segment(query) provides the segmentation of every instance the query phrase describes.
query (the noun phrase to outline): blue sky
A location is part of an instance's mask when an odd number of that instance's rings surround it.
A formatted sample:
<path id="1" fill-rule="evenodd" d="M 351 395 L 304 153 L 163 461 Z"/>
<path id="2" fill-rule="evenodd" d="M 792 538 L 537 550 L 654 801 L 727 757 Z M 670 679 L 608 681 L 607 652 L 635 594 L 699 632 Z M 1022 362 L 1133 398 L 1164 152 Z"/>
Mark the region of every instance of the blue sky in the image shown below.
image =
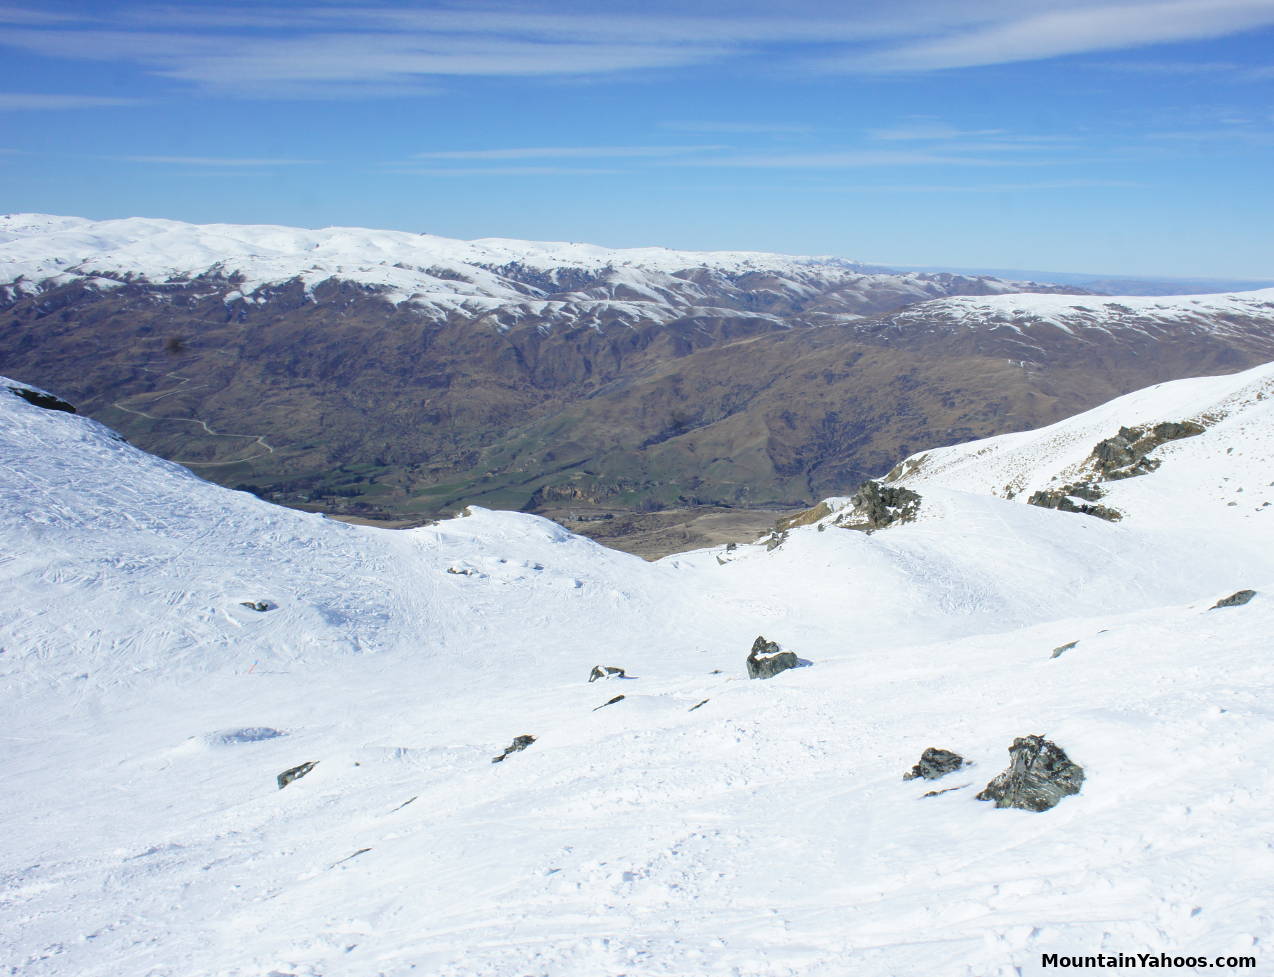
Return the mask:
<path id="1" fill-rule="evenodd" d="M 718 0 L 439 4 L 38 2 L 0 2 L 0 209 L 109 217 L 142 215 L 186 220 L 389 227 L 467 238 L 490 236 L 839 255 L 884 263 L 1027 268 L 1124 274 L 1274 278 L 1274 0 L 921 0 L 761 3 Z"/>

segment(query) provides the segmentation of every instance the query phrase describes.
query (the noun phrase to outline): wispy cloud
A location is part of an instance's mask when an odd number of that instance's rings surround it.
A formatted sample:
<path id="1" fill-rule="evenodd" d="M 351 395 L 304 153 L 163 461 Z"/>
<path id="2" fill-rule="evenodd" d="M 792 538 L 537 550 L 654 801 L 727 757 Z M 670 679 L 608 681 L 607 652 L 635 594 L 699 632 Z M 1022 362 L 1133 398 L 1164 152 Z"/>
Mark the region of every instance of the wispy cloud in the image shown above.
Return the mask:
<path id="1" fill-rule="evenodd" d="M 933 141 L 1002 135 L 1003 129 L 964 130 L 942 122 L 927 120 L 917 120 L 888 128 L 867 130 L 869 137 L 876 140 L 891 141 Z"/>
<path id="2" fill-rule="evenodd" d="M 0 93 L 0 111 L 21 110 L 67 110 L 88 108 L 127 107 L 145 104 L 143 99 L 88 95 L 9 93 Z"/>
<path id="3" fill-rule="evenodd" d="M 858 193 L 991 193 L 1046 191 L 1078 189 L 1126 189 L 1143 187 L 1144 184 L 1132 181 L 1088 179 L 1050 181 L 990 183 L 971 185 L 941 184 L 905 184 L 823 187 L 817 189 L 832 191 Z"/>
<path id="4" fill-rule="evenodd" d="M 745 64 L 763 57 L 767 66 L 851 72 L 905 72 L 981 66 L 1217 37 L 1274 24 L 1274 0 L 1125 0 L 1112 5 L 1093 0 L 903 0 L 833 15 L 822 2 L 794 3 L 776 14 L 760 4 L 697 3 L 695 15 L 676 11 L 670 2 L 646 9 L 618 0 L 599 11 L 539 11 L 516 6 L 419 9 L 383 2 L 362 8 L 342 3 L 136 6 L 111 10 L 110 25 L 24 7 L 0 7 L 0 21 L 15 25 L 0 34 L 0 44 L 52 57 L 125 63 L 204 90 L 244 97 L 318 97 L 433 93 L 441 79 L 470 76 L 575 79 L 683 69 L 732 61 Z M 806 131 L 801 127 L 746 121 L 667 123 L 666 128 L 700 132 L 774 134 Z"/>
<path id="5" fill-rule="evenodd" d="M 717 122 L 669 121 L 659 123 L 660 128 L 676 131 L 709 134 L 725 134 L 792 135 L 809 133 L 815 131 L 813 126 L 797 124 L 746 122 Z"/>
<path id="6" fill-rule="evenodd" d="M 972 67 L 1051 58 L 1066 55 L 1137 48 L 1157 44 L 1219 37 L 1274 24 L 1274 3 L 1269 0 L 1156 0 L 1102 6 L 1086 4 L 1007 17 L 982 27 L 909 42 L 866 53 L 856 52 L 821 62 L 828 70 L 897 72 Z"/>
<path id="7" fill-rule="evenodd" d="M 1021 161 L 958 155 L 936 152 L 879 151 L 851 149 L 809 153 L 770 153 L 706 159 L 691 158 L 666 161 L 670 164 L 682 166 L 714 166 L 740 168 L 781 169 L 837 169 L 885 166 L 927 166 L 932 165 L 986 167 L 1009 165 L 1024 165 Z"/>
<path id="8" fill-rule="evenodd" d="M 306 165 L 315 165 L 322 161 L 315 160 L 278 158 L 238 158 L 136 155 L 132 156 L 115 157 L 123 161 L 148 164 L 211 167 L 264 167 Z"/>
<path id="9" fill-rule="evenodd" d="M 657 158 L 723 150 L 727 146 L 603 146 L 581 147 L 535 147 L 421 152 L 413 155 L 419 159 L 458 160 L 504 160 L 570 158 Z"/>
<path id="10" fill-rule="evenodd" d="M 5 5 L 0 5 L 0 24 L 52 24 L 73 22 L 79 19 L 72 15 L 48 10 L 41 10 Z"/>
<path id="11" fill-rule="evenodd" d="M 384 171 L 402 175 L 439 176 L 549 176 L 572 175 L 614 175 L 628 172 L 620 169 L 605 168 L 547 166 L 510 166 L 506 167 L 478 167 L 468 168 L 446 167 L 393 168 Z"/>

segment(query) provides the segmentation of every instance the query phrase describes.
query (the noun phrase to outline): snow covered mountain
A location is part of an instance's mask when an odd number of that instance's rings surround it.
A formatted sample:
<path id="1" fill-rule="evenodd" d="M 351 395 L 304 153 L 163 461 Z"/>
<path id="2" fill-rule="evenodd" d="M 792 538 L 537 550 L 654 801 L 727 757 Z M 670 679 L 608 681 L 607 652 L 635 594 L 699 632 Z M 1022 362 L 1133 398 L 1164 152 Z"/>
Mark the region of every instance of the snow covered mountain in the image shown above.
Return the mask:
<path id="1" fill-rule="evenodd" d="M 1238 376 L 1164 385 L 1044 432 L 933 453 L 907 476 L 921 497 L 915 520 L 867 534 L 816 521 L 761 544 L 686 553 L 652 564 L 601 548 L 535 516 L 487 511 L 401 533 L 343 525 L 219 488 L 129 446 L 90 419 L 38 406 L 0 380 L 0 729 L 6 801 L 0 814 L 0 956 L 14 973 L 56 977 L 132 974 L 510 976 L 1012 975 L 1039 972 L 1042 953 L 1265 957 L 1274 929 L 1268 894 L 1271 772 L 1259 759 L 1274 748 L 1268 651 L 1274 581 L 1274 449 L 1267 366 Z M 1206 431 L 1163 445 L 1161 465 L 1124 482 L 1146 495 L 1136 515 L 1115 523 L 994 497 L 1002 481 L 1043 486 L 1116 424 L 1143 426 L 1197 419 Z M 972 796 L 1005 766 L 1011 741 L 1043 733 L 1085 770 L 1081 791 L 1043 813 L 999 809 Z M 748 680 L 744 656 L 759 632 L 810 662 L 766 680 Z M 972 763 L 932 784 L 901 779 L 927 746 L 954 750 Z M 1186 470 L 1227 486 L 1190 497 L 1188 518 L 1158 519 L 1181 505 Z M 589 683 L 593 665 L 623 667 L 628 677 Z M 1240 588 L 1257 591 L 1246 604 L 1209 609 Z M 276 774 L 306 771 L 279 790 Z"/>
<path id="2" fill-rule="evenodd" d="M 735 252 L 703 253 L 496 240 L 466 242 L 402 232 L 331 228 L 323 230 L 18 215 L 0 219 L 0 306 L 8 322 L 0 372 L 54 390 L 139 445 L 230 487 L 246 486 L 269 500 L 339 513 L 416 521 L 454 513 L 464 503 L 532 511 L 564 519 L 581 508 L 612 519 L 577 526 L 632 527 L 651 508 L 676 521 L 702 508 L 801 508 L 879 474 L 918 448 L 1041 426 L 1156 381 L 1243 369 L 1274 358 L 1274 316 L 1266 294 L 1125 300 L 1004 291 L 1028 286 L 980 277 L 889 273 L 841 260 Z"/>
<path id="3" fill-rule="evenodd" d="M 488 239 L 465 241 L 425 234 L 356 228 L 304 229 L 278 226 L 206 225 L 140 218 L 101 221 L 21 213 L 0 217 L 0 302 L 74 283 L 108 291 L 125 282 L 163 286 L 195 284 L 200 291 L 217 290 L 228 308 L 267 302 L 283 285 L 300 283 L 309 298 L 324 283 L 351 283 L 394 305 L 406 304 L 418 315 L 441 322 L 456 314 L 503 329 L 528 321 L 542 328 L 622 322 L 668 322 L 688 316 L 748 313 L 777 319 L 797 311 L 843 319 L 948 294 L 1014 291 L 1022 287 L 985 276 L 887 272 L 835 257 L 799 257 L 753 252 L 685 252 L 661 248 L 609 249 L 589 244 Z"/>

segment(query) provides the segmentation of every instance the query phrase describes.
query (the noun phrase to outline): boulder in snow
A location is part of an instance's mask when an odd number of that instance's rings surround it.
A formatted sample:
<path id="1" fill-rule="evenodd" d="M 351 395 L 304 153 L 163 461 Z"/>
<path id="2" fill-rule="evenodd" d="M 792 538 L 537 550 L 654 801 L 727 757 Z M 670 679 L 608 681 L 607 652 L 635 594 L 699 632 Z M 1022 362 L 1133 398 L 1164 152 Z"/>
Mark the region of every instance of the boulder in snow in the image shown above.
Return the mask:
<path id="1" fill-rule="evenodd" d="M 800 661 L 794 653 L 782 651 L 777 642 L 768 641 L 762 636 L 757 636 L 746 661 L 749 678 L 756 679 L 767 679 L 787 669 L 798 667 Z"/>
<path id="2" fill-rule="evenodd" d="M 624 669 L 619 667 L 595 665 L 591 671 L 588 681 L 591 683 L 599 679 L 620 678 L 625 678 L 627 677 Z"/>
<path id="3" fill-rule="evenodd" d="M 512 743 L 506 748 L 502 754 L 492 759 L 491 763 L 497 763 L 501 762 L 512 753 L 522 751 L 535 742 L 536 737 L 528 734 L 524 734 L 515 737 Z"/>
<path id="4" fill-rule="evenodd" d="M 1066 652 L 1074 648 L 1078 645 L 1079 641 L 1075 640 L 1054 648 L 1050 656 L 1051 659 L 1055 659 L 1060 657 Z"/>
<path id="5" fill-rule="evenodd" d="M 1218 601 L 1211 609 L 1239 606 L 1246 604 L 1256 595 L 1256 591 L 1249 589 L 1244 589 L 1238 591 L 1231 595 Z"/>
<path id="6" fill-rule="evenodd" d="M 268 601 L 241 601 L 240 605 L 251 610 L 259 612 L 266 612 L 273 609 L 278 606 Z"/>
<path id="7" fill-rule="evenodd" d="M 1037 812 L 1045 811 L 1055 806 L 1063 797 L 1079 793 L 1084 779 L 1084 773 L 1081 767 L 1071 761 L 1059 746 L 1039 735 L 1029 735 L 1015 739 L 1009 749 L 1011 759 L 1008 768 L 998 775 L 977 795 L 977 799 L 994 801 L 997 808 L 1015 808 Z"/>
<path id="8" fill-rule="evenodd" d="M 606 702 L 593 709 L 592 711 L 596 711 L 623 700 L 625 696 L 621 694 L 613 697 Z"/>
<path id="9" fill-rule="evenodd" d="M 76 414 L 77 410 L 73 405 L 47 392 L 25 387 L 11 386 L 7 388 L 14 394 L 35 406 L 46 409 Z"/>
<path id="10" fill-rule="evenodd" d="M 911 522 L 917 517 L 921 502 L 921 495 L 913 490 L 872 480 L 863 482 L 851 500 L 851 505 L 836 517 L 835 523 L 843 528 L 869 532 L 895 525 Z"/>
<path id="11" fill-rule="evenodd" d="M 310 761 L 289 769 L 277 775 L 276 781 L 279 789 L 282 789 L 292 782 L 305 776 L 311 771 L 318 761 Z"/>
<path id="12" fill-rule="evenodd" d="M 903 777 L 904 781 L 920 778 L 928 780 L 937 779 L 964 766 L 966 762 L 959 754 L 946 750 L 932 747 L 924 750 L 919 762 Z"/>

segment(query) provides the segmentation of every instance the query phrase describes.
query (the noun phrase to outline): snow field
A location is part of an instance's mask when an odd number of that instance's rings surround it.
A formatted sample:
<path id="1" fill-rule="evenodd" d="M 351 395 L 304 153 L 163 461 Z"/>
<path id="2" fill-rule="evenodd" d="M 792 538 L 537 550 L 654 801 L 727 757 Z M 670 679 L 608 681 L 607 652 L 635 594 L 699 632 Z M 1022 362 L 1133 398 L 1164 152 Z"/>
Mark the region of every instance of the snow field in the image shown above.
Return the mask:
<path id="1" fill-rule="evenodd" d="M 1260 760 L 1274 748 L 1268 635 L 1274 622 L 1274 550 L 1255 516 L 1240 536 L 1211 519 L 1225 501 L 1202 498 L 1189 525 L 1115 524 L 923 484 L 921 521 L 870 535 L 805 526 L 774 551 L 743 545 L 724 567 L 711 549 L 648 563 L 601 548 L 537 517 L 481 511 L 425 529 L 397 533 L 347 526 L 222 490 L 121 443 L 92 421 L 30 407 L 0 388 L 0 737 L 0 777 L 13 788 L 0 811 L 0 964 L 21 975 L 437 975 L 443 977 L 998 975 L 1039 972 L 1040 953 L 1169 951 L 1269 956 L 1270 775 Z M 1044 814 L 995 809 L 971 796 L 1006 765 L 1010 740 L 1034 732 L 1056 740 L 1087 773 L 1083 792 Z M 814 663 L 763 682 L 745 679 L 744 655 L 759 632 Z M 976 764 L 936 782 L 900 780 L 926 746 L 952 748 Z M 1214 601 L 1245 585 L 1260 592 L 1247 606 L 1208 611 Z M 624 666 L 632 679 L 586 682 L 593 664 Z M 275 774 L 314 759 L 313 772 L 278 791 Z M 496 765 L 489 761 L 524 732 L 538 741 Z M 1266 416 L 1244 400 L 1231 415 L 1263 430 Z M 1251 493 L 1256 460 L 1233 476 Z M 279 606 L 262 614 L 238 604 L 261 598 Z M 1215 442 L 1212 465 L 1235 458 Z"/>

